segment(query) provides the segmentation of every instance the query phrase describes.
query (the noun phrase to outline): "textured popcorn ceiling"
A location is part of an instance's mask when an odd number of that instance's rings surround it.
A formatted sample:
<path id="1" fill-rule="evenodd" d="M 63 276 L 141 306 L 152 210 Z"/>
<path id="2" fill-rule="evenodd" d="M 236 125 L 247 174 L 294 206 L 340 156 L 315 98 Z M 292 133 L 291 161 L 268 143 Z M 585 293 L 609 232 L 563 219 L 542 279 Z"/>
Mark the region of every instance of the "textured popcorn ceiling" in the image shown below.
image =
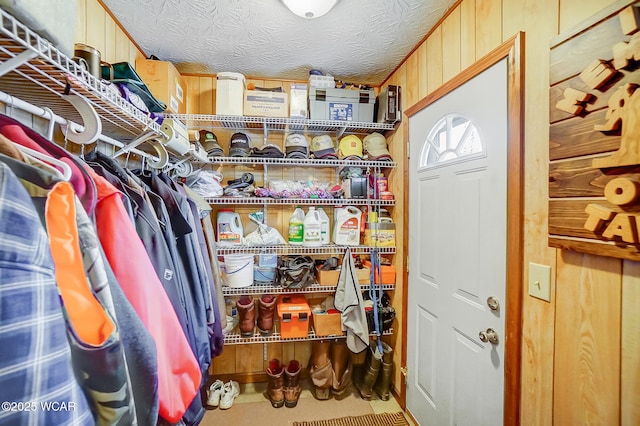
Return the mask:
<path id="1" fill-rule="evenodd" d="M 344 81 L 355 83 L 379 85 L 407 55 L 456 0 L 339 0 L 335 7 L 325 16 L 310 21 L 294 15 L 278 0 L 102 0 L 147 55 L 153 55 L 176 64 L 181 72 L 215 73 L 225 71 L 239 72 L 248 77 L 307 80 L 309 69 L 315 68 Z"/>

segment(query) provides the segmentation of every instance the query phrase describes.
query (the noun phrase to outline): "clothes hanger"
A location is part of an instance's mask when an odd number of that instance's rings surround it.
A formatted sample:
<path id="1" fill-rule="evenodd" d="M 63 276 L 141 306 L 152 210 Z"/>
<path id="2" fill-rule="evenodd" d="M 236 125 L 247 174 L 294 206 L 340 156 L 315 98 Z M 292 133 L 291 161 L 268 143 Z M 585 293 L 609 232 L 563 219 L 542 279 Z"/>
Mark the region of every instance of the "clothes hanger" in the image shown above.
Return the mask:
<path id="1" fill-rule="evenodd" d="M 37 160 L 40 160 L 48 165 L 53 165 L 62 169 L 62 177 L 65 181 L 69 181 L 72 175 L 72 170 L 70 166 L 66 163 L 60 160 L 47 155 L 19 144 L 14 144 L 22 153 L 31 157 Z"/>

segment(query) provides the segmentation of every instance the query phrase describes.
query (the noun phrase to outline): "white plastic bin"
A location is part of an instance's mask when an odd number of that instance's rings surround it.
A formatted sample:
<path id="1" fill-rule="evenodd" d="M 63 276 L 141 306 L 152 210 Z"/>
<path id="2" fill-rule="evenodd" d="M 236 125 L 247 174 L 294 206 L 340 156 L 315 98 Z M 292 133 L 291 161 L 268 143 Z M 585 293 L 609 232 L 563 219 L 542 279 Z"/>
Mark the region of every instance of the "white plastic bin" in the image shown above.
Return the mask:
<path id="1" fill-rule="evenodd" d="M 244 105 L 244 91 L 246 87 L 246 82 L 243 74 L 232 72 L 221 72 L 217 74 L 216 97 L 216 115 L 229 115 L 242 116 Z"/>

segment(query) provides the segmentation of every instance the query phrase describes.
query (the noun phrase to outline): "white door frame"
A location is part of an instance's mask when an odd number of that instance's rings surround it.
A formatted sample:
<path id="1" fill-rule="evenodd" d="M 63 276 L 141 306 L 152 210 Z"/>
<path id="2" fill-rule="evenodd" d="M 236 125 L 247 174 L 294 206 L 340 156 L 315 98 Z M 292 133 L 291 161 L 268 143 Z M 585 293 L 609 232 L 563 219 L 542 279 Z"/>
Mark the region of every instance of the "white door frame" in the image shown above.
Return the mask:
<path id="1" fill-rule="evenodd" d="M 504 425 L 520 425 L 520 364 L 521 356 L 523 277 L 523 188 L 524 96 L 524 33 L 520 32 L 436 90 L 405 111 L 406 116 L 410 117 L 503 59 L 507 58 L 508 70 L 508 126 L 507 179 L 507 245 L 506 298 L 504 392 Z M 408 312 L 408 270 L 404 267 L 403 278 L 403 312 Z M 403 252 L 408 255 L 408 216 L 404 217 Z M 401 399 L 402 407 L 406 409 L 406 377 L 402 376 Z M 402 336 L 407 336 L 408 319 L 405 314 L 402 319 Z M 402 345 L 402 365 L 407 366 L 407 344 Z M 409 213 L 409 194 L 404 192 L 404 207 L 405 215 Z M 408 125 L 405 120 L 404 145 L 407 150 L 409 136 Z M 405 182 L 408 178 L 408 161 L 405 170 Z M 405 191 L 409 190 L 406 184 Z"/>

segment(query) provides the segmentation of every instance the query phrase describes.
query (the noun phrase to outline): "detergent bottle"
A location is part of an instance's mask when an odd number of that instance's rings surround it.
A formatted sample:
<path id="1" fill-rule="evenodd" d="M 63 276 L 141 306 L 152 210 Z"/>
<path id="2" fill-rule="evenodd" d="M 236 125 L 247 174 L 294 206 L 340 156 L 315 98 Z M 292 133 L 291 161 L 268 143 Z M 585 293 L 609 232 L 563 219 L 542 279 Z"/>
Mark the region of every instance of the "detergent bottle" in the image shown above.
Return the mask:
<path id="1" fill-rule="evenodd" d="M 324 245 L 330 243 L 330 223 L 329 218 L 322 207 L 318 207 L 318 212 L 320 217 L 321 227 L 321 243 Z"/>
<path id="2" fill-rule="evenodd" d="M 356 246 L 360 244 L 361 221 L 362 211 L 354 206 L 345 206 L 344 208 L 336 207 L 334 212 L 335 220 L 333 237 L 335 244 L 342 245 Z"/>
<path id="3" fill-rule="evenodd" d="M 303 245 L 308 246 L 318 246 L 322 244 L 321 237 L 321 221 L 320 216 L 317 210 L 312 205 L 309 209 L 304 220 L 303 241 Z"/>
<path id="4" fill-rule="evenodd" d="M 289 223 L 288 236 L 288 244 L 299 245 L 303 244 L 304 232 L 304 224 L 305 216 L 304 212 L 300 206 L 296 206 L 295 210 L 290 217 Z"/>
<path id="5" fill-rule="evenodd" d="M 217 220 L 218 242 L 221 245 L 240 245 L 244 236 L 242 223 L 238 214 L 232 210 L 228 209 L 220 209 L 217 214 Z"/>

